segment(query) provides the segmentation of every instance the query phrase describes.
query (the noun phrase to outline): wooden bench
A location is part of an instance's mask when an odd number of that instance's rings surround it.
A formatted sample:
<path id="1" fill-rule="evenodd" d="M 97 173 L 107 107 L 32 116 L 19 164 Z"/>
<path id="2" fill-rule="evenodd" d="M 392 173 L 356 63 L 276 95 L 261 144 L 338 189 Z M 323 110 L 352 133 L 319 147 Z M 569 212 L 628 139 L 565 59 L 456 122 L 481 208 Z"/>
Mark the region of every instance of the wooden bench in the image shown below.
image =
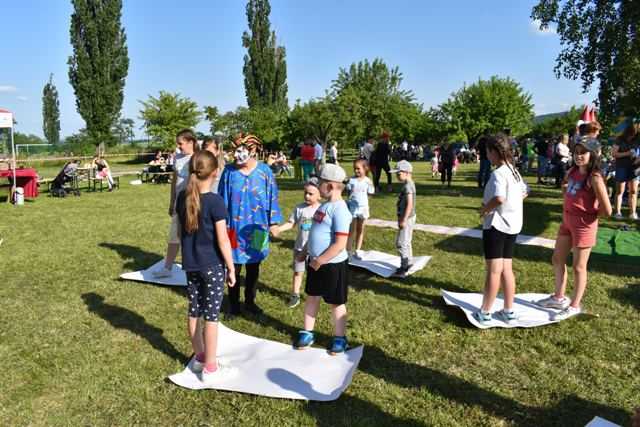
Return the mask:
<path id="1" fill-rule="evenodd" d="M 137 174 L 139 179 L 144 183 L 148 182 L 161 183 L 169 183 L 174 172 L 154 172 L 142 171 Z"/>
<path id="2" fill-rule="evenodd" d="M 98 191 L 98 184 L 100 193 L 104 190 L 105 184 L 107 181 L 107 177 L 98 177 L 94 176 L 89 178 L 88 189 L 94 192 Z M 121 174 L 112 174 L 113 184 L 113 188 L 120 188 L 120 178 Z"/>

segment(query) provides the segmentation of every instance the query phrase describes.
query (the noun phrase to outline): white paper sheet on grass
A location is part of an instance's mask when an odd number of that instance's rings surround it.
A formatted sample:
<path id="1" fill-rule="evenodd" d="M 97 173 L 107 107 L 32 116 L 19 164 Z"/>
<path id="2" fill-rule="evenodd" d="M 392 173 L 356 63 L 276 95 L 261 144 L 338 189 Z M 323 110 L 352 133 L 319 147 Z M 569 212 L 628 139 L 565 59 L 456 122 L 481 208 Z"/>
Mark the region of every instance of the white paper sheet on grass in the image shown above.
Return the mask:
<path id="1" fill-rule="evenodd" d="M 180 264 L 173 263 L 172 274 L 170 277 L 162 278 L 157 278 L 153 277 L 152 272 L 161 268 L 164 264 L 164 260 L 161 260 L 144 270 L 126 273 L 120 275 L 120 279 L 145 282 L 170 286 L 179 286 L 186 287 L 186 276 Z"/>
<path id="2" fill-rule="evenodd" d="M 532 302 L 548 297 L 548 294 L 526 293 L 520 294 L 516 294 L 513 307 L 518 319 L 510 324 L 504 322 L 495 318 L 486 324 L 481 324 L 473 317 L 473 313 L 479 309 L 482 303 L 483 294 L 477 293 L 458 293 L 442 290 L 442 295 L 446 304 L 456 306 L 462 309 L 469 321 L 475 326 L 482 329 L 497 327 L 507 328 L 522 327 L 526 328 L 546 325 L 559 322 L 558 320 L 552 320 L 552 315 L 559 311 L 540 307 Z M 503 300 L 498 296 L 491 310 L 495 313 L 503 308 Z"/>
<path id="3" fill-rule="evenodd" d="M 395 272 L 401 265 L 401 261 L 400 257 L 393 255 L 377 251 L 359 251 L 359 258 L 352 257 L 349 262 L 350 265 L 366 269 L 385 278 L 393 276 Z M 408 276 L 424 268 L 431 258 L 430 256 L 420 256 L 418 257 L 413 257 L 410 263 L 412 266 L 408 272 Z"/>
<path id="4" fill-rule="evenodd" d="M 170 380 L 177 385 L 194 390 L 208 388 L 246 393 L 270 397 L 322 401 L 329 401 L 337 399 L 350 383 L 363 353 L 363 346 L 352 349 L 341 355 L 332 356 L 323 348 L 312 348 L 304 350 L 296 350 L 291 345 L 258 338 L 239 333 L 219 324 L 218 357 L 221 363 L 234 367 L 237 372 L 232 376 L 221 380 L 212 387 L 205 387 L 198 377 L 188 367 L 182 372 L 169 376 Z"/>
<path id="5" fill-rule="evenodd" d="M 589 422 L 585 427 L 622 427 L 619 425 L 611 422 L 607 420 L 597 416 Z"/>

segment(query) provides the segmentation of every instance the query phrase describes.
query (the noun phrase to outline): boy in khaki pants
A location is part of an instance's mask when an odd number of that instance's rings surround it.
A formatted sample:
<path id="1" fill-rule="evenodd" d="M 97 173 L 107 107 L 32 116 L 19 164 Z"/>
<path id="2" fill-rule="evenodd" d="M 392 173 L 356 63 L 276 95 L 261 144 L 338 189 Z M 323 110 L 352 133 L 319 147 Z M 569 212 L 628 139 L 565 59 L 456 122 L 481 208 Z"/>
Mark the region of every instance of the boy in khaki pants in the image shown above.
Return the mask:
<path id="1" fill-rule="evenodd" d="M 396 168 L 390 172 L 397 174 L 397 178 L 403 185 L 398 197 L 397 206 L 398 230 L 396 241 L 396 246 L 400 254 L 401 260 L 401 265 L 394 274 L 398 277 L 406 277 L 411 266 L 410 262 L 412 258 L 412 235 L 416 220 L 415 200 L 416 192 L 415 184 L 412 179 L 412 164 L 405 160 L 397 162 Z"/>

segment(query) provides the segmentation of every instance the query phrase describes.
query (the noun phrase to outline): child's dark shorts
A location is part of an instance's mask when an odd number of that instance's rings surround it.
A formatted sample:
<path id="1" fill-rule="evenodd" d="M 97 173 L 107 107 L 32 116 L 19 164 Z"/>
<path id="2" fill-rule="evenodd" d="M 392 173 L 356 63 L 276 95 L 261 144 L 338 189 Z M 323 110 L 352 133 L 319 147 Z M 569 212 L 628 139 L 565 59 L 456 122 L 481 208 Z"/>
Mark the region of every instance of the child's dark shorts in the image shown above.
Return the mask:
<path id="1" fill-rule="evenodd" d="M 218 321 L 221 306 L 223 297 L 226 274 L 224 267 L 220 265 L 201 271 L 190 271 L 186 272 L 188 297 L 189 301 L 188 316 L 196 318 L 202 317 L 207 321 Z"/>
<path id="2" fill-rule="evenodd" d="M 492 227 L 489 229 L 483 229 L 483 250 L 485 259 L 512 259 L 517 238 L 517 234 L 506 234 Z"/>
<path id="3" fill-rule="evenodd" d="M 307 272 L 305 290 L 306 294 L 310 296 L 322 296 L 324 301 L 329 304 L 336 305 L 341 305 L 347 303 L 348 287 L 347 279 L 348 271 L 348 260 L 337 263 L 330 263 L 322 265 L 317 271 L 307 265 Z"/>

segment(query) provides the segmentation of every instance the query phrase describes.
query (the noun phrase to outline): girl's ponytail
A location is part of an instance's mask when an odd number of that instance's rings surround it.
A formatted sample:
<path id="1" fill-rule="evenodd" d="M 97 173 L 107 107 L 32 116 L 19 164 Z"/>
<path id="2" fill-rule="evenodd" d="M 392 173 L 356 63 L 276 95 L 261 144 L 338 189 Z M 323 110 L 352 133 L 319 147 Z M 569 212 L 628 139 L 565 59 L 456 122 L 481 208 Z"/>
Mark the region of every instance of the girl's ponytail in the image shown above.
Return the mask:
<path id="1" fill-rule="evenodd" d="M 185 228 L 188 233 L 194 233 L 198 229 L 200 210 L 200 196 L 197 183 L 198 179 L 196 171 L 191 171 L 188 180 L 185 192 L 186 220 Z"/>
<path id="2" fill-rule="evenodd" d="M 189 176 L 185 192 L 185 205 L 186 209 L 185 230 L 189 233 L 197 232 L 199 223 L 201 206 L 200 199 L 200 191 L 197 182 L 206 180 L 217 169 L 218 163 L 216 157 L 208 151 L 204 150 L 200 150 L 191 157 L 189 165 Z"/>

